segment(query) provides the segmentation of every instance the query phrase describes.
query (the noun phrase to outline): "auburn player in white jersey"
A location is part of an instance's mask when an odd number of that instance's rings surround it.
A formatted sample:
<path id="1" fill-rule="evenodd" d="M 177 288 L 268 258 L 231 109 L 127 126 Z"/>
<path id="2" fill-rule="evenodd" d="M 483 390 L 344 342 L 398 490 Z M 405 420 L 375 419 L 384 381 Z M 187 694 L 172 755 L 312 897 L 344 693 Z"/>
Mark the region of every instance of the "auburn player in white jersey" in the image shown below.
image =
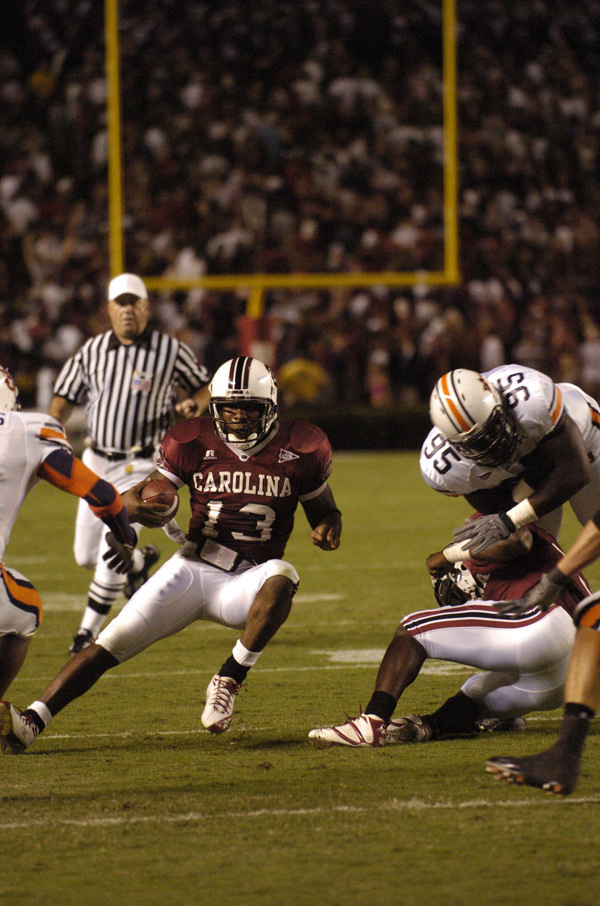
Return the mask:
<path id="1" fill-rule="evenodd" d="M 531 522 L 539 522 L 557 538 L 560 530 L 562 505 L 568 501 L 581 524 L 585 524 L 595 512 L 600 494 L 600 408 L 597 402 L 575 385 L 555 382 L 541 372 L 519 365 L 505 365 L 483 374 L 461 369 L 450 372 L 438 380 L 431 396 L 430 413 L 434 425 L 421 448 L 420 465 L 423 478 L 434 489 L 452 496 L 464 495 L 474 509 L 487 514 L 486 518 L 469 522 L 454 532 L 455 543 L 445 550 L 449 559 L 462 560 L 467 549 L 476 554 L 497 540 L 508 537 L 513 530 Z"/>
<path id="2" fill-rule="evenodd" d="M 543 613 L 533 608 L 514 619 L 499 613 L 494 602 L 526 594 L 563 555 L 554 538 L 536 525 L 519 529 L 510 538 L 496 543 L 480 559 L 453 566 L 441 551 L 431 554 L 426 560 L 440 607 L 412 613 L 403 618 L 382 660 L 371 697 L 363 714 L 341 725 L 314 729 L 308 735 L 318 744 L 332 744 L 356 747 L 377 747 L 390 742 L 425 742 L 451 736 L 472 734 L 482 730 L 525 728 L 524 715 L 531 711 L 554 709 L 561 704 L 569 659 L 575 633 L 573 614 L 576 607 L 589 593 L 589 586 L 579 573 L 563 585 L 557 604 Z M 391 718 L 403 691 L 414 681 L 427 658 L 461 663 L 486 671 L 468 678 L 460 690 L 431 714 Z"/>
<path id="3" fill-rule="evenodd" d="M 121 497 L 112 485 L 101 479 L 74 457 L 64 431 L 59 422 L 45 414 L 19 412 L 17 388 L 9 372 L 0 366 L 0 518 L 0 697 L 4 695 L 24 662 L 30 642 L 42 619 L 42 604 L 38 592 L 25 576 L 2 562 L 13 526 L 27 494 L 40 478 L 85 500 L 95 515 L 104 521 L 110 530 L 123 546 L 123 551 L 133 550 L 137 537 L 129 523 Z"/>
<path id="4" fill-rule="evenodd" d="M 159 450 L 157 475 L 170 480 L 174 489 L 188 487 L 192 517 L 180 549 L 134 594 L 117 617 L 101 633 L 95 643 L 75 655 L 35 703 L 22 713 L 8 704 L 2 709 L 12 724 L 3 737 L 5 750 L 22 752 L 65 705 L 88 689 L 106 670 L 138 654 L 153 643 L 175 633 L 196 620 L 210 620 L 242 631 L 229 656 L 208 684 L 202 723 L 209 732 L 221 733 L 229 728 L 236 696 L 250 668 L 288 616 L 299 581 L 295 566 L 282 559 L 298 503 L 302 506 L 312 529 L 311 542 L 325 551 L 335 550 L 340 544 L 341 516 L 328 483 L 332 462 L 331 445 L 321 429 L 303 421 L 279 422 L 277 418 L 277 390 L 272 372 L 255 358 L 239 357 L 220 366 L 210 383 L 210 417 L 194 417 L 169 428 Z M 167 504 L 160 507 L 141 500 L 142 481 L 123 495 L 131 519 L 149 526 L 162 525 Z M 118 559 L 120 546 L 112 537 L 109 541 Z"/>

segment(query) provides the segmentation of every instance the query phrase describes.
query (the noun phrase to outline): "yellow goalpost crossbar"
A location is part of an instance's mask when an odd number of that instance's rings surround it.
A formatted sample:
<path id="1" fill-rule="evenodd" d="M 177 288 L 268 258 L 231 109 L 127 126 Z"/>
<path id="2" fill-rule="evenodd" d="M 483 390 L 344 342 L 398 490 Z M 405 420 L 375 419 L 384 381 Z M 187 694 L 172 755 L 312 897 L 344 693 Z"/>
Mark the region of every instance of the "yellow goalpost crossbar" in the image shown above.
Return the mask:
<path id="1" fill-rule="evenodd" d="M 444 187 L 444 270 L 440 271 L 307 273 L 215 275 L 189 279 L 142 276 L 149 290 L 182 290 L 194 288 L 227 291 L 241 288 L 248 289 L 247 316 L 257 318 L 263 313 L 263 290 L 351 287 L 363 287 L 376 285 L 397 286 L 412 286 L 423 284 L 434 286 L 456 285 L 459 281 L 457 111 L 456 10 L 456 0 L 440 0 L 442 5 L 443 89 L 443 121 L 444 143 L 443 167 Z M 119 0 L 105 0 L 106 75 L 107 79 L 109 236 L 110 273 L 112 277 L 126 269 L 123 232 L 123 201 L 119 53 Z"/>

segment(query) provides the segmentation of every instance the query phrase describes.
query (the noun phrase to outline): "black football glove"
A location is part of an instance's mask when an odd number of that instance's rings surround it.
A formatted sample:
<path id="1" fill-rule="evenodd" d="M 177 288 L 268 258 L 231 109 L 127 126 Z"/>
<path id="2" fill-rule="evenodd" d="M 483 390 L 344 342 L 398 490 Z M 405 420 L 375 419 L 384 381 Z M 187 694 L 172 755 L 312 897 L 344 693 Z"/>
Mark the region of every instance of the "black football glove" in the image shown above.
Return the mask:
<path id="1" fill-rule="evenodd" d="M 473 555 L 488 548 L 493 544 L 509 537 L 517 528 L 505 512 L 484 516 L 474 520 L 469 520 L 468 523 L 454 530 L 453 535 L 454 541 L 458 543 L 468 542 L 470 555 Z"/>
<path id="2" fill-rule="evenodd" d="M 504 615 L 517 617 L 528 611 L 537 608 L 544 613 L 559 595 L 569 580 L 569 576 L 565 576 L 557 567 L 547 573 L 543 574 L 539 582 L 525 594 L 522 598 L 513 600 L 498 602 L 493 606 Z"/>
<path id="3" fill-rule="evenodd" d="M 103 555 L 103 559 L 111 569 L 120 574 L 131 572 L 133 565 L 133 552 L 137 543 L 137 534 L 133 543 L 127 544 L 118 540 L 111 531 L 106 535 L 106 540 L 109 546 L 109 550 Z"/>

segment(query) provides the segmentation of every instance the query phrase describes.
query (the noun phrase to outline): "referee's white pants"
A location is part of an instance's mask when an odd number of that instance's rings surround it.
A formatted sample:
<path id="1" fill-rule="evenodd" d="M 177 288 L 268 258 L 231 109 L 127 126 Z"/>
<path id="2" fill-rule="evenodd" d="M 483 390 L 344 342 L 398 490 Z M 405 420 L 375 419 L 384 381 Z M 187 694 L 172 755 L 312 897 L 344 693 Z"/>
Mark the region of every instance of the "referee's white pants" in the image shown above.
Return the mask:
<path id="1" fill-rule="evenodd" d="M 125 577 L 108 568 L 102 557 L 108 548 L 105 539 L 108 530 L 104 523 L 94 514 L 85 500 L 79 499 L 75 528 L 74 553 L 77 564 L 87 569 L 95 569 L 94 579 L 103 584 L 113 585 L 125 583 Z M 84 464 L 100 477 L 108 481 L 116 487 L 119 492 L 129 489 L 155 470 L 156 466 L 153 459 L 137 459 L 132 457 L 115 462 L 111 462 L 93 452 L 92 448 L 87 448 L 81 458 Z M 139 534 L 140 525 L 134 525 Z"/>
<path id="2" fill-rule="evenodd" d="M 517 717 L 534 710 L 549 710 L 561 706 L 568 664 L 576 630 L 572 619 L 563 608 L 556 606 L 544 614 L 538 612 L 515 619 L 504 617 L 488 601 L 474 601 L 461 606 L 413 613 L 403 619 L 402 624 L 424 647 L 429 657 L 467 665 L 489 671 L 469 678 L 462 687 L 463 692 L 478 703 L 492 716 L 508 718 Z"/>

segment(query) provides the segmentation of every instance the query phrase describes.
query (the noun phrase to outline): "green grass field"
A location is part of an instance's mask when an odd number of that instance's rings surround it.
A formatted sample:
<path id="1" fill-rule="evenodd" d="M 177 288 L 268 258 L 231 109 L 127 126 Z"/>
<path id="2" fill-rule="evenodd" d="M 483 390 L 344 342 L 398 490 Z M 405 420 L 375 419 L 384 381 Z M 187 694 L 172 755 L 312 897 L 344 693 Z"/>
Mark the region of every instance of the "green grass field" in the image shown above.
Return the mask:
<path id="1" fill-rule="evenodd" d="M 469 510 L 463 501 L 442 498 L 421 483 L 416 454 L 338 454 L 331 482 L 345 519 L 341 548 L 326 554 L 310 545 L 308 527 L 301 510 L 287 554 L 303 578 L 289 621 L 265 651 L 238 698 L 231 731 L 212 738 L 199 724 L 206 683 L 232 649 L 237 633 L 212 624 L 197 624 L 107 674 L 86 696 L 69 706 L 23 758 L 1 757 L 1 901 L 18 906 L 80 904 L 87 906 L 188 904 L 202 906 L 357 906 L 399 904 L 428 906 L 591 906 L 598 902 L 595 861 L 600 841 L 600 749 L 597 727 L 590 733 L 582 776 L 574 796 L 564 800 L 492 780 L 483 770 L 484 759 L 492 754 L 534 752 L 555 740 L 561 711 L 532 715 L 527 733 L 370 750 L 316 749 L 306 739 L 311 727 L 343 721 L 368 701 L 379 661 L 402 614 L 432 605 L 431 587 L 424 566 L 425 555 L 444 544 Z M 8 697 L 23 708 L 35 698 L 63 664 L 82 609 L 89 577 L 71 557 L 75 500 L 42 483 L 30 496 L 17 522 L 5 560 L 34 581 L 45 603 L 45 618 Z M 470 671 L 456 665 L 430 661 L 398 706 L 397 714 L 429 709 L 457 690 Z M 579 531 L 568 510 L 561 543 L 568 545 Z M 168 554 L 174 548 L 161 532 L 146 533 Z M 598 564 L 587 573 L 596 588 L 600 583 Z"/>

